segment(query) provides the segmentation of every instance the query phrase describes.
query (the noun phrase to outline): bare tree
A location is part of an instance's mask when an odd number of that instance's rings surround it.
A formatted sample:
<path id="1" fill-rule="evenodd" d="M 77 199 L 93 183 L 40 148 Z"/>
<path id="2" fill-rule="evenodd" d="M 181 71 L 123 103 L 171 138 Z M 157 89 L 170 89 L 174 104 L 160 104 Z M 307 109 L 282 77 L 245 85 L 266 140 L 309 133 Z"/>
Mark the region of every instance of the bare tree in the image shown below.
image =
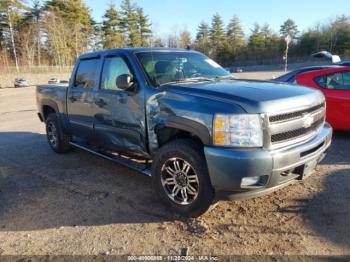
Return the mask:
<path id="1" fill-rule="evenodd" d="M 182 48 L 186 48 L 190 46 L 191 44 L 191 36 L 189 32 L 190 31 L 184 30 L 181 32 L 180 33 L 179 47 Z"/>
<path id="2" fill-rule="evenodd" d="M 46 33 L 47 42 L 48 50 L 49 55 L 53 58 L 55 65 L 61 66 L 72 65 L 71 49 L 68 45 L 68 40 L 71 36 L 70 28 L 69 30 L 61 17 L 53 12 L 50 12 L 44 16 L 43 20 Z"/>
<path id="3" fill-rule="evenodd" d="M 17 16 L 18 18 L 19 11 L 25 9 L 24 1 L 22 0 L 1 0 L 0 3 L 0 15 L 1 23 L 7 26 L 9 34 L 9 38 L 11 45 L 13 56 L 15 62 L 16 70 L 19 71 L 18 57 L 17 56 L 15 39 L 14 26 L 15 20 Z"/>
<path id="4" fill-rule="evenodd" d="M 18 44 L 17 46 L 21 60 L 21 64 L 26 64 L 29 66 L 33 66 L 35 61 L 35 58 L 37 50 L 37 34 L 36 36 L 37 30 L 36 25 L 31 21 L 29 21 L 22 24 L 15 38 L 16 39 Z"/>

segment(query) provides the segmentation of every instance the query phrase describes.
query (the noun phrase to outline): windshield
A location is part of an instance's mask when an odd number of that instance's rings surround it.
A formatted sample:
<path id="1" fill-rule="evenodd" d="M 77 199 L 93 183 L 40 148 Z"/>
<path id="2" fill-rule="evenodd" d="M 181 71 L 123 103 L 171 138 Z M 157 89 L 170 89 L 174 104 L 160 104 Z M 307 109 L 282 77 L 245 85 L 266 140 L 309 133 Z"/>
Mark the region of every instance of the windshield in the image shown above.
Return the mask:
<path id="1" fill-rule="evenodd" d="M 189 81 L 211 81 L 216 79 L 216 78 L 231 77 L 229 73 L 214 61 L 199 53 L 191 52 L 164 52 L 154 51 L 152 52 L 141 52 L 136 54 L 144 69 L 149 79 L 153 85 L 158 86 L 169 83 L 173 83 Z"/>

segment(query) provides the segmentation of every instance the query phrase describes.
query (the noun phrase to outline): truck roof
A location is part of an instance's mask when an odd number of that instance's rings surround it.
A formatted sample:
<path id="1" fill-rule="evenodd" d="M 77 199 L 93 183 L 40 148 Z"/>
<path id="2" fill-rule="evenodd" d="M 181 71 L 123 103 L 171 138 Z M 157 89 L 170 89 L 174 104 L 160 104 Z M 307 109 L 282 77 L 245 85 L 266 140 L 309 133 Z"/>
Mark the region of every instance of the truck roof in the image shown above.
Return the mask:
<path id="1" fill-rule="evenodd" d="M 127 53 L 147 52 L 151 51 L 156 52 L 173 51 L 182 52 L 186 51 L 187 52 L 197 52 L 193 50 L 192 50 L 177 48 L 173 48 L 153 47 L 143 47 L 141 48 L 120 48 L 110 49 L 98 51 L 87 53 L 80 55 L 79 59 L 84 59 L 91 58 L 103 55 L 107 55 L 116 51 L 121 51 Z"/>

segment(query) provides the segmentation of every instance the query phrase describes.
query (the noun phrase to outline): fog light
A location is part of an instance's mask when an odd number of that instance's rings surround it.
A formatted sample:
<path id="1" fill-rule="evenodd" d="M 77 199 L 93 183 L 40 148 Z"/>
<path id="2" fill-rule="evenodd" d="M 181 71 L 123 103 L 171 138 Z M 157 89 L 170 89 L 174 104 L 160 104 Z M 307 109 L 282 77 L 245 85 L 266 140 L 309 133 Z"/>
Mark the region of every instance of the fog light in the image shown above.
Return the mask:
<path id="1" fill-rule="evenodd" d="M 253 186 L 257 185 L 259 183 L 260 177 L 261 176 L 256 176 L 252 177 L 246 177 L 242 178 L 241 185 L 242 187 Z"/>

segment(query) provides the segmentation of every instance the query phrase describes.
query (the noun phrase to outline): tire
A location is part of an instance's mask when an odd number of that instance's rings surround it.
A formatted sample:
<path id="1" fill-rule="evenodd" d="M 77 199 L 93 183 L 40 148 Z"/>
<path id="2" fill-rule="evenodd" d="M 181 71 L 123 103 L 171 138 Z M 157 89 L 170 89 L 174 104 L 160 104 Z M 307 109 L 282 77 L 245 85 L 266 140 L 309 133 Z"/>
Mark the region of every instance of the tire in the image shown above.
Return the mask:
<path id="1" fill-rule="evenodd" d="M 65 153 L 70 151 L 71 150 L 71 146 L 69 143 L 71 139 L 71 138 L 68 134 L 64 133 L 62 129 L 58 118 L 56 114 L 54 113 L 50 113 L 52 114 L 49 114 L 45 121 L 46 125 L 46 129 L 47 139 L 49 144 L 53 151 L 57 153 Z"/>
<path id="2" fill-rule="evenodd" d="M 212 203 L 214 198 L 214 190 L 211 184 L 202 147 L 194 140 L 186 139 L 178 139 L 170 142 L 159 149 L 153 160 L 152 169 L 152 184 L 158 196 L 167 207 L 173 211 L 183 216 L 190 217 L 197 217 L 206 212 Z"/>

